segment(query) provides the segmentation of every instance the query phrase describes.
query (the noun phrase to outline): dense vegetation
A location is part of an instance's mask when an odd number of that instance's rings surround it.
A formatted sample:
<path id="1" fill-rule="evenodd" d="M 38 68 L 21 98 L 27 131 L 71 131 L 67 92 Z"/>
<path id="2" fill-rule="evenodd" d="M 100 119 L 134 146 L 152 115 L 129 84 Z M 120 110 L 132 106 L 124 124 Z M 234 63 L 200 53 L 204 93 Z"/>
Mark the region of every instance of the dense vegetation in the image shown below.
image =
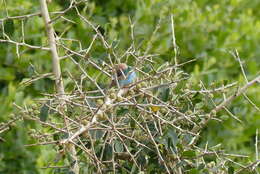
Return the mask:
<path id="1" fill-rule="evenodd" d="M 199 0 L 195 1 L 189 0 L 105 0 L 94 0 L 77 4 L 78 11 L 98 27 L 98 31 L 113 47 L 117 54 L 122 55 L 134 42 L 137 53 L 156 55 L 154 68 L 158 68 L 166 63 L 174 65 L 175 54 L 179 64 L 195 59 L 195 60 L 180 67 L 179 70 L 185 72 L 179 76 L 174 75 L 175 78 L 186 78 L 185 74 L 189 74 L 189 79 L 181 84 L 176 91 L 170 92 L 169 96 L 161 96 L 166 100 L 173 100 L 174 93 L 178 95 L 183 95 L 187 92 L 183 89 L 196 90 L 218 88 L 225 85 L 236 83 L 228 95 L 232 94 L 238 86 L 242 86 L 259 75 L 260 65 L 260 2 L 256 0 L 247 1 L 235 0 Z M 19 46 L 14 43 L 7 43 L 3 41 L 9 39 L 20 43 L 24 42 L 30 45 L 48 46 L 44 22 L 39 14 L 33 17 L 14 19 L 10 17 L 41 12 L 39 1 L 31 0 L 2 0 L 0 8 L 1 27 L 0 36 L 0 103 L 1 124 L 0 129 L 0 173 L 6 174 L 19 173 L 66 173 L 68 170 L 48 169 L 43 169 L 57 159 L 57 147 L 53 145 L 26 147 L 25 144 L 31 144 L 36 142 L 29 136 L 32 130 L 43 130 L 41 126 L 33 121 L 24 121 L 18 118 L 21 110 L 13 104 L 24 108 L 33 106 L 41 110 L 42 106 L 37 100 L 43 97 L 43 94 L 55 94 L 55 87 L 53 76 L 49 75 L 52 70 L 51 54 L 45 50 L 31 48 L 27 46 Z M 232 157 L 227 169 L 228 173 L 233 173 L 233 169 L 237 171 L 241 166 L 236 165 L 236 162 L 245 166 L 260 159 L 256 155 L 256 133 L 260 125 L 259 99 L 260 93 L 259 83 L 247 89 L 246 94 L 235 99 L 226 109 L 219 112 L 216 117 L 219 120 L 210 120 L 202 130 L 196 146 L 203 149 L 212 148 L 217 151 L 223 149 L 225 153 L 245 155 L 249 157 Z M 65 13 L 63 18 L 57 18 L 53 25 L 60 42 L 72 50 L 79 51 L 81 46 L 85 49 L 90 45 L 96 32 L 79 17 L 76 10 L 72 8 Z M 75 88 L 71 76 L 79 79 L 81 74 L 78 67 L 71 60 L 64 58 L 61 62 L 65 91 L 72 92 Z M 175 140 L 176 145 L 181 150 L 179 143 L 183 145 L 182 155 L 193 163 L 197 153 L 195 149 L 186 149 L 185 140 L 188 136 L 177 133 L 169 128 L 163 136 L 168 136 Z M 99 65 L 108 61 L 108 52 L 100 40 L 94 43 L 91 50 L 87 56 Z M 208 166 L 188 167 L 185 163 L 178 166 L 186 166 L 186 173 L 199 173 L 205 168 L 214 169 L 210 172 L 218 172 L 217 166 L 222 162 L 211 156 L 205 160 Z M 50 12 L 60 11 L 69 7 L 71 1 L 53 0 L 48 6 Z M 203 96 L 197 96 L 191 100 L 196 104 L 194 108 L 209 111 L 212 107 Z M 79 57 L 74 55 L 73 58 L 82 65 L 91 76 L 95 77 L 99 71 L 92 67 Z M 134 58 L 130 56 L 119 60 L 140 68 L 147 72 L 152 71 L 143 64 L 136 65 Z M 145 171 L 148 173 L 165 172 L 163 168 L 155 165 L 157 161 L 151 161 Z M 175 36 L 178 47 L 177 54 L 174 52 L 171 20 L 173 15 L 174 20 Z M 184 113 L 191 109 L 186 107 L 188 100 L 178 100 L 175 106 L 181 108 Z M 58 52 L 60 57 L 67 55 L 69 51 L 59 46 Z M 99 85 L 105 87 L 109 85 L 110 81 L 101 75 L 102 81 Z M 94 85 L 89 82 L 85 82 L 86 90 L 94 89 Z M 222 93 L 215 95 L 217 104 L 223 99 Z M 69 162 L 65 160 L 59 160 L 58 165 L 62 166 Z M 125 114 L 124 108 L 116 112 L 119 116 Z M 60 15 L 56 13 L 50 13 L 53 19 Z M 246 80 L 241 69 L 242 64 L 245 71 Z M 161 147 L 160 152 L 164 153 L 168 150 Z M 152 159 L 156 160 L 155 154 L 149 154 Z M 190 125 L 179 123 L 188 129 Z M 8 123 L 8 129 L 2 132 L 4 127 Z M 240 63 L 236 54 L 236 49 L 241 61 Z M 117 148 L 122 150 L 121 143 Z M 129 167 L 131 163 L 123 163 Z M 138 172 L 130 167 L 130 171 Z M 94 170 L 89 167 L 88 172 Z M 116 58 L 111 59 L 116 63 Z M 134 108 L 131 112 L 137 112 Z"/>

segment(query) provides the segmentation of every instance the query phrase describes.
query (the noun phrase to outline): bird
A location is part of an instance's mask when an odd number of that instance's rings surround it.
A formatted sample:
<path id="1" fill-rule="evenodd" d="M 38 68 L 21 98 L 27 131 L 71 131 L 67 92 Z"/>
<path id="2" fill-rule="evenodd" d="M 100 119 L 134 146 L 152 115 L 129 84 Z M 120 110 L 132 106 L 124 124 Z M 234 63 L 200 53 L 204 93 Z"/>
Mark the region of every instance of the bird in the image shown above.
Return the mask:
<path id="1" fill-rule="evenodd" d="M 120 88 L 124 88 L 129 86 L 129 85 L 134 83 L 136 81 L 137 77 L 137 75 L 133 68 L 134 67 L 128 66 L 128 65 L 124 63 L 121 63 L 116 65 L 115 64 L 114 69 L 116 77 L 112 80 L 110 87 L 117 86 L 117 84 L 116 79 L 118 82 L 118 84 Z"/>

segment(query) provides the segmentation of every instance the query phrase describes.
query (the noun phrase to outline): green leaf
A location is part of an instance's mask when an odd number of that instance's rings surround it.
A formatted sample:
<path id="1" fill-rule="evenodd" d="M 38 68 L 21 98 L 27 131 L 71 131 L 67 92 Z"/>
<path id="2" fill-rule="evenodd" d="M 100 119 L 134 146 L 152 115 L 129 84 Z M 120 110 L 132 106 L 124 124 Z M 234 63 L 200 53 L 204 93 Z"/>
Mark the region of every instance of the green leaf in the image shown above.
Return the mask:
<path id="1" fill-rule="evenodd" d="M 13 68 L 8 68 L 0 67 L 0 80 L 4 80 L 11 81 L 15 79 L 15 72 Z"/>
<path id="2" fill-rule="evenodd" d="M 59 135 L 61 139 L 65 139 L 69 137 L 69 134 L 67 133 L 59 133 Z"/>
<path id="3" fill-rule="evenodd" d="M 192 150 L 186 150 L 188 151 L 184 151 L 182 154 L 182 157 L 187 158 L 192 158 L 196 157 L 196 152 Z"/>
<path id="4" fill-rule="evenodd" d="M 105 146 L 103 159 L 101 160 L 111 160 L 112 158 L 112 146 L 110 144 L 106 144 Z"/>
<path id="5" fill-rule="evenodd" d="M 190 174 L 199 174 L 199 170 L 194 168 L 192 169 L 187 173 Z"/>
<path id="6" fill-rule="evenodd" d="M 180 81 L 177 85 L 174 90 L 174 94 L 175 92 L 176 94 L 181 92 L 181 89 L 184 89 L 186 82 L 184 81 Z"/>
<path id="7" fill-rule="evenodd" d="M 5 33 L 9 36 L 13 35 L 13 34 L 15 30 L 14 24 L 13 20 L 9 19 L 7 20 L 5 20 L 4 23 L 4 29 Z"/>
<path id="8" fill-rule="evenodd" d="M 66 174 L 76 174 L 72 171 L 70 171 Z"/>
<path id="9" fill-rule="evenodd" d="M 94 130 L 95 132 L 95 137 L 96 139 L 100 139 L 104 136 L 105 132 L 106 131 L 100 130 Z"/>
<path id="10" fill-rule="evenodd" d="M 36 71 L 34 65 L 30 64 L 27 69 L 28 74 L 29 76 L 33 76 L 34 75 Z"/>
<path id="11" fill-rule="evenodd" d="M 205 168 L 205 164 L 204 163 L 201 163 L 200 165 L 199 163 L 198 170 L 201 170 Z"/>
<path id="12" fill-rule="evenodd" d="M 129 110 L 125 108 L 119 108 L 121 109 L 117 110 L 117 116 L 121 116 L 124 115 L 129 112 Z"/>
<path id="13" fill-rule="evenodd" d="M 138 158 L 137 156 L 137 161 L 138 165 L 143 166 L 145 165 L 146 161 L 145 155 L 143 153 L 139 153 Z"/>
<path id="14" fill-rule="evenodd" d="M 50 101 L 48 101 L 41 107 L 40 111 L 40 115 L 39 116 L 41 121 L 45 122 L 47 120 L 49 112 L 49 106 L 47 105 L 50 105 Z"/>
<path id="15" fill-rule="evenodd" d="M 234 174 L 234 167 L 230 166 L 228 169 L 228 174 Z"/>
<path id="16" fill-rule="evenodd" d="M 170 89 L 168 88 L 164 88 L 161 93 L 161 97 L 160 97 L 162 101 L 167 102 L 169 99 L 170 93 Z"/>
<path id="17" fill-rule="evenodd" d="M 168 137 L 170 138 L 173 145 L 174 147 L 178 142 L 178 136 L 174 129 L 169 129 L 168 132 Z"/>
<path id="18" fill-rule="evenodd" d="M 204 107 L 203 106 L 206 104 L 203 102 L 199 102 L 201 103 L 197 103 L 195 106 L 196 109 L 200 109 Z"/>
<path id="19" fill-rule="evenodd" d="M 136 126 L 136 123 L 134 119 L 131 118 L 130 121 L 130 126 L 133 130 Z"/>
<path id="20" fill-rule="evenodd" d="M 124 148 L 124 147 L 121 141 L 115 140 L 114 146 L 115 150 L 115 152 L 123 152 Z"/>
<path id="21" fill-rule="evenodd" d="M 194 137 L 195 136 L 193 136 L 189 134 L 183 134 L 183 141 L 187 143 L 187 144 L 191 142 Z"/>
<path id="22" fill-rule="evenodd" d="M 207 154 L 209 155 L 204 155 L 203 157 L 206 163 L 208 163 L 212 161 L 216 161 L 216 157 L 213 153 L 213 155 L 211 154 Z"/>

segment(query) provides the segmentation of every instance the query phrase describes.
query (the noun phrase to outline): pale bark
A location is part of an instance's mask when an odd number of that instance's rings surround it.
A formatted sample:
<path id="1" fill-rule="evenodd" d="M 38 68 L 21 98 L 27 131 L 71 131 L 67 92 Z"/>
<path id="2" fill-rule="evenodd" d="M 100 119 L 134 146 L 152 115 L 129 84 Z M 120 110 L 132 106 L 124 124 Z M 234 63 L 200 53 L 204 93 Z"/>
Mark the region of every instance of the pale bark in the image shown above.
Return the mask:
<path id="1" fill-rule="evenodd" d="M 65 95 L 63 83 L 61 74 L 61 70 L 60 66 L 59 57 L 57 51 L 54 33 L 54 31 L 50 18 L 46 2 L 46 0 L 38 0 L 40 1 L 41 9 L 41 13 L 44 20 L 47 34 L 48 38 L 49 45 L 52 57 L 52 67 L 55 78 L 55 82 L 58 95 L 61 102 L 61 105 L 64 105 L 64 99 Z M 73 163 L 71 167 L 72 172 L 75 174 L 79 174 L 79 169 L 75 146 L 72 144 L 68 147 L 69 156 L 70 154 L 73 160 Z M 66 122 L 66 118 L 65 121 L 65 125 L 67 125 Z"/>
<path id="2" fill-rule="evenodd" d="M 45 24 L 46 29 L 48 37 L 48 40 L 52 56 L 52 64 L 53 72 L 55 76 L 55 81 L 58 94 L 62 96 L 63 94 L 64 96 L 64 89 L 61 74 L 61 70 L 59 62 L 59 58 L 58 55 L 55 41 L 54 30 L 51 23 L 48 23 L 51 21 L 50 18 L 46 2 L 45 0 L 40 0 L 42 17 L 43 17 Z"/>

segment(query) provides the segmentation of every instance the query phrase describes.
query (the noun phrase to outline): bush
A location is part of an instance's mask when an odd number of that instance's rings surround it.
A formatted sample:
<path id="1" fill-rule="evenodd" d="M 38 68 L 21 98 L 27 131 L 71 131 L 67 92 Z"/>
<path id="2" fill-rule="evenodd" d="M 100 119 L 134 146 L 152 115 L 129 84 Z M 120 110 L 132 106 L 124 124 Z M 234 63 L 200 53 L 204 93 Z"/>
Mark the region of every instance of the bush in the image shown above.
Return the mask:
<path id="1" fill-rule="evenodd" d="M 52 55 L 47 52 L 48 39 L 41 30 L 46 26 L 38 14 L 28 17 L 6 18 L 4 13 L 1 41 L 2 53 L 6 58 L 1 65 L 4 69 L 1 77 L 4 105 L 2 112 L 6 115 L 12 111 L 16 116 L 2 118 L 1 130 L 7 131 L 3 137 L 6 142 L 1 144 L 3 151 L 3 163 L 1 172 L 8 173 L 18 172 L 17 168 L 21 168 L 25 171 L 37 172 L 39 167 L 45 167 L 41 172 L 68 173 L 72 171 L 76 173 L 78 166 L 81 173 L 139 173 L 235 173 L 256 172 L 259 162 L 253 149 L 257 149 L 258 106 L 259 102 L 255 93 L 259 94 L 259 86 L 254 85 L 260 78 L 256 76 L 259 65 L 257 58 L 259 54 L 257 42 L 259 38 L 257 15 L 258 1 L 252 1 L 250 5 L 237 1 L 206 2 L 201 0 L 197 2 L 189 1 L 123 1 L 102 1 L 79 2 L 72 4 L 59 1 L 48 3 L 50 11 L 65 9 L 64 13 L 51 13 L 56 36 L 56 44 L 61 63 L 65 94 L 53 90 L 55 77 L 49 74 L 52 65 L 50 59 Z M 112 79 L 116 78 L 115 65 L 126 62 L 139 77 L 127 87 L 116 86 L 109 88 Z M 23 2 L 20 9 L 12 8 L 17 2 L 7 2 L 7 7 L 13 15 L 35 12 L 39 4 L 33 1 Z M 13 163 L 9 159 L 18 159 L 21 153 L 28 162 L 16 161 L 22 166 L 10 169 Z M 6 152 L 10 147 L 24 150 L 16 154 Z M 30 146 L 24 149 L 23 144 L 36 147 L 32 150 Z M 11 146 L 12 142 L 18 143 L 22 146 Z M 11 102 L 15 102 L 15 109 L 11 107 Z M 18 139 L 11 138 L 18 133 Z M 56 84 L 56 90 L 62 87 Z M 15 54 L 20 59 L 14 60 Z M 42 49 L 34 45 L 44 46 Z M 19 121 L 17 126 L 13 123 Z"/>

